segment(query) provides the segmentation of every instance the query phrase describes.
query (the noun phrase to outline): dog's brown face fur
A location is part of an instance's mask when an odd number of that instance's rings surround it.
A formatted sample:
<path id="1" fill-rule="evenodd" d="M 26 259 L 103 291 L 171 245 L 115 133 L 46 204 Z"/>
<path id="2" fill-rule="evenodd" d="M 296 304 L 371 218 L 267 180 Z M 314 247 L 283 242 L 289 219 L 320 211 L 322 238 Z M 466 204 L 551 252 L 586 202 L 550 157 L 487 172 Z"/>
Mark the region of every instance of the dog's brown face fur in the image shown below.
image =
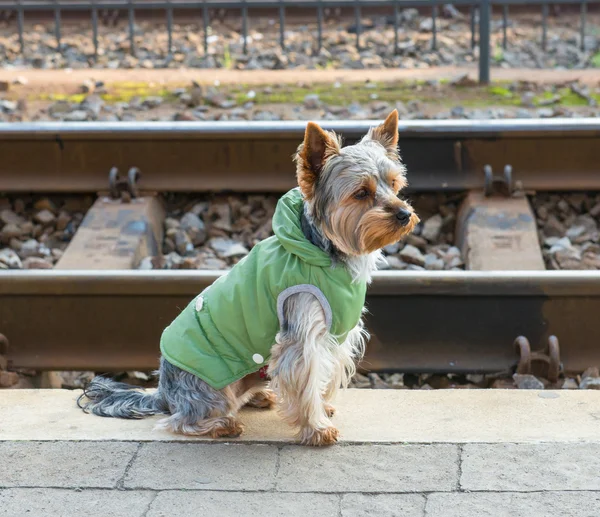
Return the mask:
<path id="1" fill-rule="evenodd" d="M 399 191 L 406 186 L 405 169 L 400 160 L 397 148 L 398 138 L 398 114 L 395 109 L 381 125 L 373 129 L 357 144 L 342 148 L 340 138 L 331 132 L 325 131 L 315 123 L 308 123 L 304 141 L 299 148 L 296 158 L 298 183 L 309 206 L 314 222 L 340 251 L 350 256 L 365 255 L 399 240 L 411 232 L 419 221 L 410 204 L 398 198 Z"/>

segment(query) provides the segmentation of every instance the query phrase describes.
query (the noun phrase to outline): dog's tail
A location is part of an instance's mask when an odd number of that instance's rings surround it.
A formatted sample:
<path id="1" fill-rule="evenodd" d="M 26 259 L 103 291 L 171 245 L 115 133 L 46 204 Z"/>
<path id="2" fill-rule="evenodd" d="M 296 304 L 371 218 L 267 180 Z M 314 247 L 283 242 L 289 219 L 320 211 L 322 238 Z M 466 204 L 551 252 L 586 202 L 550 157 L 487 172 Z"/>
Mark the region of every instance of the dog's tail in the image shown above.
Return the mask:
<path id="1" fill-rule="evenodd" d="M 98 416 L 131 419 L 140 419 L 154 414 L 167 413 L 159 393 L 146 393 L 135 386 L 122 383 L 103 377 L 95 377 L 84 389 L 82 394 L 77 401 L 78 406 L 86 413 L 90 412 Z"/>

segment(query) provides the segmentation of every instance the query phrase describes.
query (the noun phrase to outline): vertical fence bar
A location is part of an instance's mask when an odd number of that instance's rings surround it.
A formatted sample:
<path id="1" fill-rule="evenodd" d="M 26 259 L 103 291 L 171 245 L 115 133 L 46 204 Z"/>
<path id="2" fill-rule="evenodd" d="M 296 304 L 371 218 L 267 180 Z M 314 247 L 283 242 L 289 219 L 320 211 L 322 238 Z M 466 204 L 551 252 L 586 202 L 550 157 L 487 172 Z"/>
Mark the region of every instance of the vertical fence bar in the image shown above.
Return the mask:
<path id="1" fill-rule="evenodd" d="M 361 18 L 361 8 L 357 1 L 357 3 L 355 6 L 355 13 L 356 35 L 356 48 L 360 50 L 360 36 L 362 31 Z"/>
<path id="2" fill-rule="evenodd" d="M 280 45 L 283 51 L 284 49 L 285 51 L 285 7 L 282 3 L 279 8 L 280 41 Z"/>
<path id="3" fill-rule="evenodd" d="M 475 33 L 475 25 L 476 8 L 475 6 L 471 6 L 470 9 L 470 19 L 471 41 L 471 49 L 473 50 L 475 47 L 476 42 Z"/>
<path id="4" fill-rule="evenodd" d="M 507 37 L 508 15 L 509 9 L 508 5 L 504 5 L 503 8 L 503 41 L 502 45 L 504 50 L 508 49 L 507 48 Z"/>
<path id="5" fill-rule="evenodd" d="M 398 39 L 399 23 L 399 8 L 397 0 L 395 0 L 394 3 L 394 54 L 398 53 Z"/>
<path id="6" fill-rule="evenodd" d="M 581 38 L 580 46 L 582 51 L 586 50 L 585 49 L 585 34 L 586 22 L 587 8 L 587 4 L 586 0 L 583 0 L 581 4 L 581 10 L 580 33 L 580 40 Z"/>
<path id="7" fill-rule="evenodd" d="M 322 47 L 322 35 L 323 13 L 323 8 L 321 2 L 319 1 L 317 8 L 317 20 L 318 24 L 317 31 L 317 50 L 319 53 Z"/>
<path id="8" fill-rule="evenodd" d="M 24 50 L 25 46 L 24 41 L 24 10 L 22 6 L 20 0 L 17 12 L 17 20 L 18 34 L 20 49 L 21 54 L 24 55 Z"/>
<path id="9" fill-rule="evenodd" d="M 205 0 L 203 7 L 203 35 L 204 49 L 205 55 L 208 55 L 208 36 L 209 18 L 208 7 Z"/>
<path id="10" fill-rule="evenodd" d="M 488 84 L 490 80 L 490 33 L 491 9 L 490 0 L 480 0 L 479 27 L 479 80 L 480 84 Z"/>
<path id="11" fill-rule="evenodd" d="M 248 26 L 248 10 L 244 0 L 244 4 L 242 8 L 242 26 L 243 48 L 243 52 L 246 56 L 247 52 Z"/>
<path id="12" fill-rule="evenodd" d="M 136 51 L 135 46 L 134 21 L 135 23 L 133 3 L 132 5 L 131 1 L 128 6 L 128 21 L 129 31 L 130 49 L 131 55 L 135 56 Z"/>
<path id="13" fill-rule="evenodd" d="M 61 12 L 58 6 L 58 0 L 54 0 L 57 5 L 54 10 L 55 31 L 55 35 L 57 47 L 57 49 L 60 53 L 61 49 Z"/>
<path id="14" fill-rule="evenodd" d="M 94 49 L 94 60 L 97 60 L 98 56 L 98 11 L 93 1 L 92 3 L 91 17 L 92 23 L 92 38 Z"/>
<path id="15" fill-rule="evenodd" d="M 437 29 L 436 25 L 437 17 L 437 9 L 438 11 L 437 5 L 433 5 L 432 10 L 432 44 L 431 46 L 432 50 L 436 50 L 437 44 Z"/>
<path id="16" fill-rule="evenodd" d="M 167 25 L 168 39 L 168 43 L 167 54 L 170 56 L 172 53 L 172 47 L 173 49 L 172 41 L 173 19 L 173 11 L 172 7 L 169 6 L 166 11 L 167 17 Z"/>
<path id="17" fill-rule="evenodd" d="M 547 33 L 548 11 L 549 9 L 548 4 L 542 4 L 542 38 L 541 45 L 543 50 L 546 51 L 547 49 Z"/>

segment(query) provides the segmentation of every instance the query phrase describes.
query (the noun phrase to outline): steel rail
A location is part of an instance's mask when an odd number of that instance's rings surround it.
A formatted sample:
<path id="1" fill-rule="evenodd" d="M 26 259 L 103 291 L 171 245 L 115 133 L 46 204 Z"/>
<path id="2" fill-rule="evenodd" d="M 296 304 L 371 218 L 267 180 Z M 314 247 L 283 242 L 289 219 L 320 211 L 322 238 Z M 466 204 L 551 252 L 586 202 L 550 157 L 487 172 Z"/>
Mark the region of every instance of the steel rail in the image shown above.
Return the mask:
<path id="1" fill-rule="evenodd" d="M 226 191 L 251 192 L 282 192 L 295 185 L 292 157 L 303 137 L 305 122 L 208 122 L 30 123 L 0 123 L 0 192 L 94 192 L 108 189 L 108 171 L 115 166 L 124 172 L 135 166 L 141 170 L 140 189 L 144 191 L 173 192 L 203 192 Z M 494 171 L 502 171 L 507 164 L 512 166 L 514 181 L 527 190 L 600 190 L 600 121 L 596 119 L 555 119 L 546 121 L 531 120 L 471 121 L 409 121 L 400 124 L 400 151 L 407 167 L 410 188 L 415 191 L 454 191 L 484 187 L 484 165 L 491 165 Z M 341 134 L 347 144 L 357 142 L 377 121 L 326 121 L 322 125 Z"/>
<path id="2" fill-rule="evenodd" d="M 376 274 L 367 296 L 367 325 L 372 335 L 363 367 L 379 371 L 434 372 L 496 372 L 515 366 L 518 358 L 513 343 L 517 336 L 525 336 L 534 348 L 543 348 L 552 334 L 559 338 L 563 365 L 566 371 L 580 371 L 600 361 L 600 326 L 596 323 L 600 309 L 600 275 L 594 272 L 523 272 L 383 272 Z M 223 272 L 214 271 L 11 271 L 0 274 L 0 331 L 10 342 L 8 357 L 12 367 L 20 368 L 110 371 L 137 369 L 149 370 L 157 367 L 160 333 L 189 301 Z"/>

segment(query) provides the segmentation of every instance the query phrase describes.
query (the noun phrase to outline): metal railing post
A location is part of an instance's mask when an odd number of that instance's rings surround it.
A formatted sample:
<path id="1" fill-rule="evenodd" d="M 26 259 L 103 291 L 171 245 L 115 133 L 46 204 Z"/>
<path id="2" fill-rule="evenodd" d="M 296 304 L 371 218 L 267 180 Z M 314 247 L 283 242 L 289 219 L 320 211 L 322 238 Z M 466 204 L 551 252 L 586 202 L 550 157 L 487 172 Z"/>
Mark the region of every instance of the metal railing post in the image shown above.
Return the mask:
<path id="1" fill-rule="evenodd" d="M 490 35 L 491 13 L 491 7 L 490 0 L 480 0 L 479 11 L 479 84 L 488 84 L 490 81 Z"/>

